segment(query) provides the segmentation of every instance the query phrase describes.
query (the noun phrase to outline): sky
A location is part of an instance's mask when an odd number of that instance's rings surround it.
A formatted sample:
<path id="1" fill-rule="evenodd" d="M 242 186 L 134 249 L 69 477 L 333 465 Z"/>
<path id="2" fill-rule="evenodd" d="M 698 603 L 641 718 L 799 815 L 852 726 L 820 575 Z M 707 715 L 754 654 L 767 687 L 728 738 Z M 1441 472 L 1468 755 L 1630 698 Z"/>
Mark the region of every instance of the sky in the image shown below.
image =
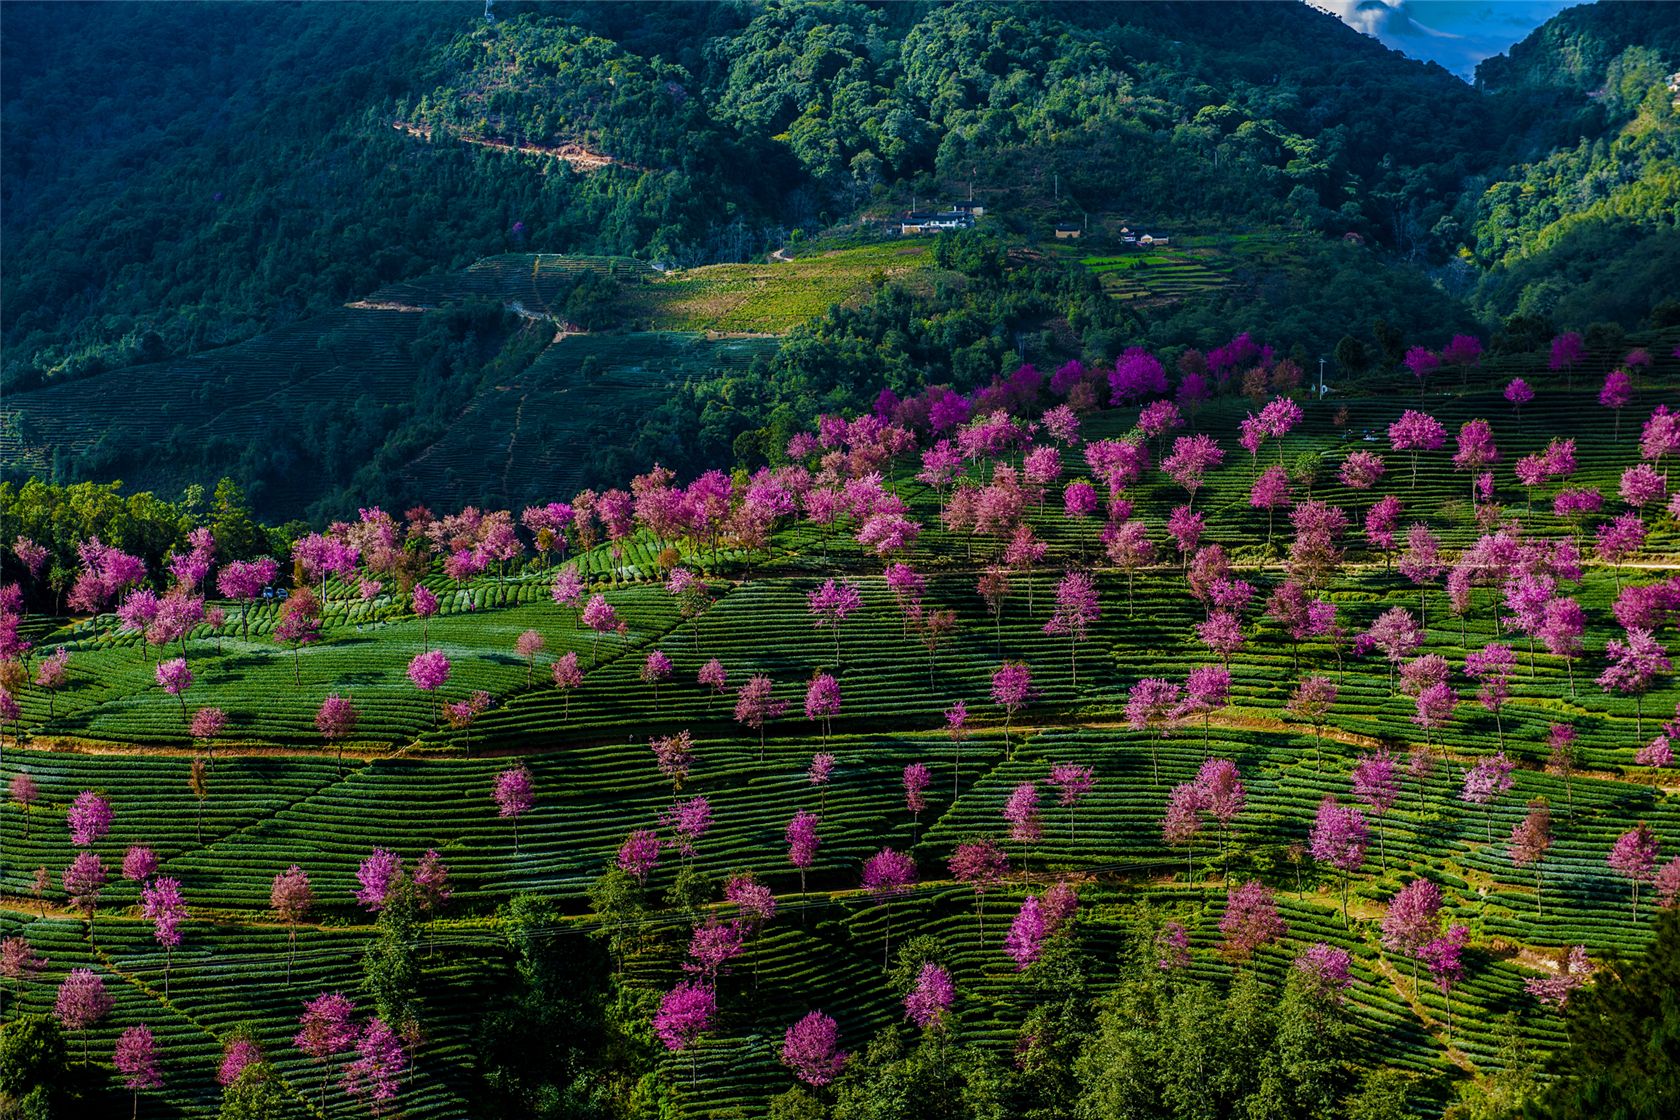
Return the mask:
<path id="1" fill-rule="evenodd" d="M 1352 27 L 1413 58 L 1435 62 L 1467 81 L 1473 80 L 1475 65 L 1482 59 L 1501 53 L 1558 12 L 1575 5 L 1578 0 L 1307 0 L 1315 6 L 1332 12 Z"/>

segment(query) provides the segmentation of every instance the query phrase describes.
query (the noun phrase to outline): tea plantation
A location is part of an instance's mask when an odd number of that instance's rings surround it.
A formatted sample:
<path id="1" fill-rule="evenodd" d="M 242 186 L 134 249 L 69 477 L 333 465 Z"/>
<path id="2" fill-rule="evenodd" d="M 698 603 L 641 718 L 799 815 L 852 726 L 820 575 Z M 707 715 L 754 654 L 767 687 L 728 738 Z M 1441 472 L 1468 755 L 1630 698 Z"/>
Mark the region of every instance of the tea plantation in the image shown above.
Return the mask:
<path id="1" fill-rule="evenodd" d="M 842 426 L 799 452 L 807 511 L 821 487 L 874 496 L 829 518 L 776 509 L 762 535 L 739 528 L 755 484 L 743 470 L 712 524 L 674 532 L 643 518 L 592 547 L 421 577 L 440 608 L 422 619 L 404 582 L 356 567 L 276 584 L 324 591 L 317 641 L 283 642 L 284 599 L 224 602 L 228 620 L 155 646 L 109 613 L 22 618 L 30 678 L 56 649 L 69 655 L 61 688 L 16 683 L 2 770 L 14 796 L 0 812 L 0 934 L 25 937 L 47 967 L 6 989 L 6 1016 L 52 1010 L 69 969 L 92 968 L 115 1005 L 68 1043 L 88 1109 L 128 1107 L 111 1055 L 123 1030 L 146 1023 L 163 1054 L 163 1086 L 139 1095 L 144 1115 L 214 1116 L 225 1044 L 244 1030 L 274 1067 L 287 1115 L 361 1116 L 371 1104 L 414 1118 L 471 1116 L 488 1074 L 486 995 L 521 983 L 516 896 L 552 902 L 539 935 L 620 974 L 621 1063 L 644 1071 L 629 1097 L 673 1117 L 759 1116 L 796 1082 L 780 1058 L 785 1030 L 814 1008 L 831 1015 L 854 1062 L 905 1015 L 904 987 L 883 967 L 907 941 L 949 970 L 956 998 L 932 1028 L 1027 1070 L 1055 999 L 1100 997 L 1175 920 L 1189 937 L 1181 981 L 1251 979 L 1281 993 L 1300 953 L 1318 942 L 1351 955 L 1341 1014 L 1354 1026 L 1353 1073 L 1382 1066 L 1411 1076 L 1406 1111 L 1428 1116 L 1510 1064 L 1512 1028 L 1541 1056 L 1565 1043 L 1561 1019 L 1524 989 L 1579 945 L 1595 960 L 1644 948 L 1658 901 L 1606 863 L 1618 840 L 1644 822 L 1670 858 L 1680 844 L 1676 770 L 1640 753 L 1677 713 L 1672 670 L 1657 667 L 1638 694 L 1601 689 L 1624 587 L 1662 585 L 1680 562 L 1680 535 L 1668 496 L 1642 510 L 1643 542 L 1615 563 L 1595 547 L 1654 406 L 1680 404 L 1680 336 L 1640 338 L 1652 355 L 1621 418 L 1598 403 L 1599 380 L 1620 355 L 1586 354 L 1571 388 L 1539 358 L 1492 360 L 1465 380 L 1443 370 L 1421 402 L 1449 436 L 1416 458 L 1390 447 L 1387 427 L 1419 402 L 1411 384 L 1342 385 L 1250 455 L 1234 443 L 1240 422 L 1264 402 L 1217 396 L 1160 439 L 1138 431 L 1135 404 L 1085 414 L 1077 442 L 1004 416 L 1016 438 L 961 461 L 961 481 L 923 478 L 919 451 L 860 457 Z M 442 438 L 406 466 L 450 510 L 451 479 L 488 453 L 570 495 L 595 392 L 625 403 L 659 394 L 698 341 L 652 334 L 562 341 L 473 408 L 472 434 Z M 343 990 L 371 1013 L 363 959 L 393 934 L 357 901 L 358 869 L 377 847 L 415 865 L 431 849 L 447 864 L 451 890 L 407 934 L 413 968 L 406 1069 L 389 1099 L 354 1097 L 292 1041 L 305 1000 Z M 1515 550 L 1578 542 L 1581 571 L 1554 579 L 1585 611 L 1581 653 L 1570 663 L 1524 636 L 1501 571 L 1476 573 L 1466 602 L 1449 602 L 1444 571 L 1502 525 Z M 1163 525 L 1186 492 L 1158 467 L 1174 436 L 1206 432 L 1226 450 L 1193 501 L 1205 520 L 1198 547 L 1218 546 L 1254 596 L 1234 608 L 1244 641 L 1222 657 L 1197 637 L 1210 615 Z M 682 980 L 691 930 L 741 913 L 722 882 L 749 872 L 774 892 L 776 911 L 708 983 L 717 1007 L 697 1036 L 672 1049 L 652 1033 L 663 995 Z M 1295 510 L 1311 500 L 1347 511 L 1334 559 L 1307 589 L 1336 610 L 1334 626 L 1293 638 L 1265 603 L 1289 579 L 1297 527 L 1250 505 L 1259 470 L 1288 466 Z M 1114 491 L 1155 544 L 1145 563 L 1105 546 L 1102 517 L 1066 514 L 1061 487 L 1092 472 L 1086 449 L 1108 439 L 1151 444 L 1150 465 Z M 1355 807 L 1352 768 L 1390 751 L 1405 775 L 1346 879 L 1308 848 L 1326 794 Z M 1467 927 L 1461 974 L 1444 988 L 1383 939 L 1383 917 L 1400 888 L 1425 878 L 1442 890 L 1441 924 Z M 1459 704 L 1425 733 L 1382 652 L 1357 639 L 1392 607 L 1423 615 L 1422 641 L 1401 660 L 1439 654 Z M 1170 797 L 1212 758 L 1234 762 L 1246 794 L 1223 843 L 1212 825 L 1186 846 L 1162 838 Z M 1230 669 L 1229 703 L 1166 721 L 1134 719 L 1138 684 L 1222 663 Z M 991 528 L 948 515 L 956 495 L 1018 485 L 1026 446 L 1058 448 L 1060 477 Z M 150 847 L 187 902 L 179 946 L 166 953 L 120 864 L 134 845 Z M 1061 881 L 1077 888 L 1077 910 L 1025 965 L 1004 950 L 1025 900 Z M 1287 930 L 1240 960 L 1220 924 L 1246 881 L 1264 883 Z M 985 894 L 982 934 L 972 892 L 946 866 L 957 846 L 984 836 L 1001 844 L 1012 870 Z M 1452 435 L 1473 418 L 1490 420 L 1501 453 L 1481 499 L 1452 460 Z M 605 904 L 600 886 L 636 830 L 657 830 L 663 845 L 628 903 Z M 1094 574 L 1098 609 L 1081 642 L 1048 627 L 1067 571 Z M 1498 715 L 1478 702 L 1465 657 L 1501 641 L 1517 654 Z M 72 909 L 59 873 L 85 848 L 111 873 L 90 920 Z M 1526 492 L 1512 466 L 1560 436 L 1575 440 L 1575 471 Z M 308 874 L 316 906 L 293 930 L 270 908 L 274 878 L 294 863 Z M 540 262 L 463 274 L 499 299 L 542 298 Z M 1512 864 L 1511 832 L 1543 798 L 1553 841 L 1536 870 Z M 885 846 L 914 859 L 915 881 L 901 892 L 861 889 L 863 864 Z M 83 791 L 100 793 L 114 811 L 108 832 L 77 846 L 65 818 Z M 1398 565 L 1414 521 L 1438 540 L 1442 565 L 1420 588 Z M 859 543 L 857 532 L 882 510 L 921 526 L 889 556 Z M 815 813 L 822 843 L 804 871 L 790 864 L 786 831 L 796 811 Z M 1396 550 L 1378 550 L 1361 527 L 1374 501 L 1401 500 Z M 787 707 L 758 729 L 735 718 L 755 673 Z M 1337 685 L 1319 734 L 1290 701 L 1309 675 Z M 327 696 L 350 697 L 360 718 L 341 744 L 324 740 L 316 719 Z M 994 702 L 994 672 L 1014 660 L 1029 667 L 1033 693 L 1015 710 Z M 1515 769 L 1486 805 L 1465 800 L 1467 776 L 1500 753 Z M 649 743 L 686 730 L 694 747 L 678 791 Z M 829 728 L 802 708 L 814 676 L 832 673 L 843 701 Z M 1051 768 L 1088 766 L 1095 784 L 1071 809 L 1055 802 Z M 1373 489 L 1352 489 L 1338 471 L 1358 451 L 1381 453 L 1388 469 Z M 500 816 L 497 776 L 523 765 L 532 779 L 529 807 Z M 344 346 L 362 346 L 361 323 L 400 333 L 403 311 L 346 311 Z M 1603 509 L 1574 520 L 1553 515 L 1552 497 L 1564 487 L 1600 492 Z M 831 580 L 859 596 L 833 625 L 816 626 L 812 604 Z M 1004 817 L 1026 782 L 1043 791 L 1041 836 Z M 230 439 L 272 399 L 226 400 L 215 424 Z M 429 650 L 447 657 L 447 680 L 423 691 L 411 664 Z M 1022 525 L 1046 550 L 1030 564 L 1001 554 Z M 710 825 L 684 835 L 673 802 L 707 801 Z M 1547 740 L 1556 724 L 1575 729 L 1578 753 L 1561 768 Z M 751 295 L 704 326 L 754 330 Z M 926 764 L 925 809 L 906 807 L 906 766 Z M 166 692 L 160 662 L 184 656 L 192 683 Z M 582 595 L 563 603 L 550 590 L 564 565 L 581 577 Z M 227 717 L 213 738 L 190 733 L 191 716 L 212 707 Z M 1672 645 L 1677 607 L 1656 607 L 1653 640 Z M 1514 375 L 1536 387 L 1519 416 L 1502 392 Z M 922 576 L 913 611 L 889 562 Z M 976 586 L 1005 565 L 1008 591 L 989 602 Z M 407 287 L 374 299 L 416 305 L 440 293 Z M 581 684 L 557 687 L 554 665 L 574 653 Z M 698 600 L 670 580 L 677 566 L 709 586 Z M 927 617 L 953 610 L 949 636 L 928 638 Z M 597 595 L 623 625 L 592 626 Z M 945 713 L 960 700 L 970 719 L 954 734 Z M 818 753 L 833 756 L 826 782 L 810 776 Z M 157 439 L 181 421 L 160 404 Z M 306 370 L 275 393 L 308 393 Z M 714 658 L 727 683 L 699 683 Z M 656 651 L 670 672 L 649 680 Z"/>

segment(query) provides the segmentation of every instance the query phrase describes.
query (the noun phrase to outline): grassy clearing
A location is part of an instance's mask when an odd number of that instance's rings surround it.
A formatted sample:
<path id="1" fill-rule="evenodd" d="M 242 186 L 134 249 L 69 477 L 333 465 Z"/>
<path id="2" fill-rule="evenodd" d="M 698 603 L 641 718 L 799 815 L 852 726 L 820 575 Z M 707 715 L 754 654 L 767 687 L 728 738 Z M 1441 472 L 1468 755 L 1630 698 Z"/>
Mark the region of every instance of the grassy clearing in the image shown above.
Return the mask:
<path id="1" fill-rule="evenodd" d="M 669 273 L 631 292 L 627 313 L 639 321 L 661 329 L 753 334 L 782 334 L 827 312 L 833 305 L 860 302 L 879 280 L 899 278 L 932 265 L 927 238 L 906 239 L 862 247 L 818 252 L 759 264 L 720 264 Z"/>

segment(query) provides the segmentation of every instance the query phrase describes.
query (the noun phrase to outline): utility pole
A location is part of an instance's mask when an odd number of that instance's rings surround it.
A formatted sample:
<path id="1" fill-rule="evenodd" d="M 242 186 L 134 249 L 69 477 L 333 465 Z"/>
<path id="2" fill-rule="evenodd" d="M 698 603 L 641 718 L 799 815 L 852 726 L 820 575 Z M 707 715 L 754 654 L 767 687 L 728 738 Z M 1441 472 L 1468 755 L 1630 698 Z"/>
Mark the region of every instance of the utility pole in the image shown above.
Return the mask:
<path id="1" fill-rule="evenodd" d="M 1321 400 L 1325 392 L 1324 381 L 1324 370 L 1326 359 L 1321 356 L 1319 362 L 1318 396 Z"/>

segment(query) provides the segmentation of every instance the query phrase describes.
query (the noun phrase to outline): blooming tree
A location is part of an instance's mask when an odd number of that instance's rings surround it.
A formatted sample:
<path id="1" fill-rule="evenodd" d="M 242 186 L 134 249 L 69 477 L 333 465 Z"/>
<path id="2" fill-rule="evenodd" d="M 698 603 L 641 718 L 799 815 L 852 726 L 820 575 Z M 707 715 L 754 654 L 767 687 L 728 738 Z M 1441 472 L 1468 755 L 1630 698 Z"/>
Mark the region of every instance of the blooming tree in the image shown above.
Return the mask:
<path id="1" fill-rule="evenodd" d="M 1226 907 L 1218 927 L 1225 936 L 1221 949 L 1227 957 L 1239 962 L 1249 959 L 1256 950 L 1282 938 L 1288 931 L 1287 923 L 1278 915 L 1273 892 L 1258 881 L 1251 881 L 1229 891 Z"/>
<path id="2" fill-rule="evenodd" d="M 288 942 L 287 979 L 288 985 L 295 956 L 296 926 L 307 919 L 313 908 L 315 900 L 307 873 L 298 864 L 293 864 L 275 876 L 271 885 L 270 906 L 277 918 L 288 926 Z"/>
<path id="3" fill-rule="evenodd" d="M 1461 796 L 1465 802 L 1483 806 L 1487 816 L 1488 842 L 1492 844 L 1491 812 L 1494 802 L 1512 787 L 1513 780 L 1511 776 L 1516 764 L 1500 752 L 1495 755 L 1481 760 L 1465 774 Z"/>
<path id="4" fill-rule="evenodd" d="M 534 686 L 534 666 L 536 657 L 545 648 L 545 642 L 541 633 L 532 628 L 521 633 L 515 641 L 515 651 L 519 656 L 527 661 L 528 673 L 527 688 Z"/>
<path id="5" fill-rule="evenodd" d="M 1294 966 L 1297 971 L 1306 976 L 1315 991 L 1335 1001 L 1340 1001 L 1342 992 L 1352 984 L 1351 967 L 1351 953 L 1319 941 L 1295 958 Z"/>
<path id="6" fill-rule="evenodd" d="M 1442 897 L 1438 886 L 1426 879 L 1416 879 L 1400 890 L 1391 901 L 1381 924 L 1381 938 L 1385 949 L 1410 956 L 1413 960 L 1414 988 L 1418 978 L 1418 952 L 1438 934 Z"/>
<path id="7" fill-rule="evenodd" d="M 835 642 L 835 664 L 837 669 L 841 659 L 840 627 L 847 617 L 861 607 L 861 596 L 857 588 L 848 582 L 828 579 L 817 589 L 808 593 L 808 606 L 814 625 L 819 629 L 825 627 L 832 629 Z"/>
<path id="8" fill-rule="evenodd" d="M 326 1086 L 331 1073 L 330 1061 L 347 1053 L 355 1046 L 360 1031 L 353 1020 L 354 1003 L 340 992 L 324 993 L 305 1004 L 305 1009 L 299 1019 L 300 1029 L 294 1039 L 293 1045 L 306 1054 L 317 1064 L 324 1066 L 320 1090 L 320 1102 L 323 1109 Z"/>
<path id="9" fill-rule="evenodd" d="M 814 864 L 816 853 L 822 841 L 818 828 L 819 818 L 814 814 L 799 809 L 790 821 L 785 831 L 789 862 L 798 869 L 800 877 L 801 895 L 805 895 L 807 870 Z"/>
<path id="10" fill-rule="evenodd" d="M 107 990 L 101 977 L 90 969 L 84 967 L 71 970 L 59 987 L 55 1000 L 53 1015 L 65 1029 L 80 1032 L 84 1045 L 84 1067 L 89 1059 L 87 1031 L 110 1013 L 114 1006 L 114 999 Z"/>
<path id="11" fill-rule="evenodd" d="M 581 686 L 583 674 L 575 651 L 569 651 L 553 663 L 551 673 L 554 686 L 561 691 L 563 698 L 563 706 L 562 721 L 569 721 L 569 705 L 571 693 Z"/>
<path id="12" fill-rule="evenodd" d="M 1543 913 L 1541 864 L 1552 843 L 1550 808 L 1544 798 L 1529 802 L 1527 815 L 1512 828 L 1507 852 L 1514 866 L 1519 868 L 1533 865 L 1535 874 L 1536 900 L 1537 914 Z"/>
<path id="13" fill-rule="evenodd" d="M 1159 728 L 1159 738 L 1151 736 L 1150 740 L 1154 778 L 1155 783 L 1159 783 L 1159 761 L 1158 740 L 1166 737 L 1179 709 L 1182 690 L 1176 682 L 1160 678 L 1145 678 L 1135 683 L 1129 692 L 1126 709 L 1129 727 L 1136 732 Z"/>
<path id="14" fill-rule="evenodd" d="M 370 855 L 361 861 L 356 876 L 359 887 L 354 893 L 358 902 L 370 911 L 377 912 L 384 908 L 396 883 L 405 874 L 402 858 L 392 851 L 384 848 L 376 848 Z"/>
<path id="15" fill-rule="evenodd" d="M 954 1001 L 954 986 L 948 972 L 939 964 L 929 961 L 923 963 L 918 971 L 914 985 L 903 1001 L 907 1017 L 921 1029 L 943 1030 L 946 1013 Z"/>
<path id="16" fill-rule="evenodd" d="M 885 847 L 865 861 L 862 876 L 862 885 L 865 892 L 880 901 L 886 912 L 886 925 L 883 944 L 883 967 L 890 948 L 891 921 L 892 917 L 891 901 L 894 897 L 909 891 L 916 881 L 915 863 L 910 855 L 897 852 L 889 847 Z"/>
<path id="17" fill-rule="evenodd" d="M 1006 661 L 993 672 L 991 686 L 991 696 L 994 702 L 1005 709 L 1006 717 L 1005 729 L 1006 751 L 1009 747 L 1010 724 L 1016 712 L 1022 709 L 1036 695 L 1030 670 L 1024 661 Z"/>
<path id="18" fill-rule="evenodd" d="M 1002 811 L 1003 818 L 1009 824 L 1009 839 L 1023 845 L 1023 856 L 1025 846 L 1037 841 L 1042 837 L 1042 820 L 1040 814 L 1040 795 L 1036 783 L 1026 782 L 1016 786 L 1006 801 Z"/>
<path id="19" fill-rule="evenodd" d="M 931 773 L 925 764 L 918 762 L 907 765 L 903 770 L 902 783 L 906 799 L 907 810 L 912 813 L 915 826 L 919 828 L 919 814 L 927 808 L 925 793 L 931 782 Z"/>
<path id="20" fill-rule="evenodd" d="M 663 846 L 657 832 L 651 829 L 633 830 L 621 845 L 616 856 L 616 866 L 636 879 L 638 883 L 645 884 L 649 875 L 658 863 L 659 854 Z"/>
<path id="21" fill-rule="evenodd" d="M 1229 759 L 1207 759 L 1199 769 L 1195 783 L 1200 792 L 1199 800 L 1202 808 L 1218 825 L 1220 832 L 1222 878 L 1228 882 L 1228 835 L 1232 822 L 1245 806 L 1246 794 L 1237 765 Z"/>
<path id="22" fill-rule="evenodd" d="M 592 666 L 599 665 L 599 640 L 604 633 L 621 633 L 627 631 L 627 625 L 620 621 L 615 611 L 602 594 L 591 595 L 579 618 L 592 632 L 591 644 Z"/>
<path id="23" fill-rule="evenodd" d="M 400 1090 L 408 1062 L 402 1039 L 394 1029 L 379 1017 L 372 1017 L 364 1026 L 355 1043 L 355 1058 L 345 1065 L 341 1080 L 344 1093 L 355 1098 L 366 1098 L 375 1116 L 388 1112 Z"/>
<path id="24" fill-rule="evenodd" d="M 673 667 L 669 657 L 661 651 L 655 650 L 647 654 L 639 673 L 639 679 L 644 683 L 651 684 L 655 700 L 657 703 L 659 682 L 667 679 L 672 675 Z"/>
<path id="25" fill-rule="evenodd" d="M 138 1096 L 141 1091 L 155 1089 L 162 1085 L 162 1077 L 159 1065 L 159 1050 L 152 1032 L 144 1024 L 128 1028 L 119 1036 L 113 1054 L 113 1063 L 118 1073 L 124 1076 L 124 1087 L 130 1090 L 134 1097 L 132 1114 L 137 1116 Z"/>
<path id="26" fill-rule="evenodd" d="M 1075 840 L 1075 816 L 1077 805 L 1094 786 L 1095 780 L 1092 768 L 1070 763 L 1063 763 L 1052 766 L 1048 781 L 1058 792 L 1058 805 L 1069 810 L 1070 841 Z"/>
<path id="27" fill-rule="evenodd" d="M 832 718 L 841 712 L 841 688 L 835 677 L 827 673 L 820 672 L 814 675 L 807 689 L 805 700 L 805 713 L 807 719 L 821 724 L 824 745 L 831 734 Z"/>
<path id="28" fill-rule="evenodd" d="M 530 810 L 534 803 L 533 778 L 529 769 L 521 765 L 499 772 L 496 777 L 492 793 L 498 809 L 498 816 L 511 820 L 515 851 L 519 851 L 517 826 L 519 817 Z"/>
<path id="29" fill-rule="evenodd" d="M 1077 687 L 1077 648 L 1088 638 L 1091 625 L 1100 617 L 1100 607 L 1094 581 L 1088 573 L 1075 571 L 1067 573 L 1058 583 L 1056 594 L 1056 611 L 1044 627 L 1044 633 L 1052 635 L 1067 635 L 1070 640 L 1070 668 L 1073 684 Z"/>
<path id="30" fill-rule="evenodd" d="M 1407 410 L 1388 429 L 1391 445 L 1395 451 L 1411 452 L 1411 484 L 1415 487 L 1419 451 L 1438 451 L 1444 444 L 1447 435 L 1441 423 L 1427 414 L 1416 410 Z"/>
<path id="31" fill-rule="evenodd" d="M 1598 686 L 1607 693 L 1615 692 L 1634 696 L 1636 703 L 1636 735 L 1643 738 L 1642 711 L 1643 697 L 1655 684 L 1659 677 L 1672 671 L 1672 665 L 1663 646 L 1658 643 L 1650 630 L 1632 626 L 1626 633 L 1626 642 L 1613 638 L 1607 642 L 1606 655 L 1611 664 L 1597 679 Z"/>
<path id="32" fill-rule="evenodd" d="M 47 959 L 35 953 L 28 940 L 22 936 L 11 936 L 0 940 L 0 977 L 12 981 L 17 999 L 21 1000 L 24 985 L 34 980 L 48 965 Z"/>
<path id="33" fill-rule="evenodd" d="M 764 759 L 766 724 L 780 716 L 786 708 L 786 702 L 773 699 L 773 682 L 769 676 L 761 673 L 753 675 L 738 689 L 734 715 L 736 721 L 758 732 L 760 743 L 760 759 Z"/>
<path id="34" fill-rule="evenodd" d="M 9 797 L 24 810 L 24 836 L 27 841 L 30 833 L 31 808 L 39 801 L 40 793 L 38 785 L 27 771 L 19 770 L 10 781 L 8 788 Z"/>
<path id="35" fill-rule="evenodd" d="M 336 692 L 324 699 L 318 710 L 314 720 L 316 729 L 329 744 L 336 745 L 338 770 L 342 774 L 342 753 L 345 740 L 353 733 L 359 721 L 359 713 L 350 696 L 339 696 Z"/>
<path id="36" fill-rule="evenodd" d="M 447 656 L 441 651 L 428 651 L 415 656 L 408 666 L 407 674 L 416 688 L 426 693 L 431 693 L 442 687 L 451 674 L 451 665 Z"/>
<path id="37" fill-rule="evenodd" d="M 1317 763 L 1322 770 L 1321 740 L 1322 729 L 1338 697 L 1339 691 L 1335 682 L 1329 678 L 1320 676 L 1307 676 L 1300 681 L 1286 705 L 1285 712 L 1292 718 L 1309 724 L 1314 728 Z"/>
<path id="38" fill-rule="evenodd" d="M 67 823 L 72 843 L 80 847 L 90 847 L 104 837 L 110 827 L 114 815 L 109 800 L 92 791 L 82 791 L 72 802 L 67 815 Z"/>
<path id="39" fill-rule="evenodd" d="M 1192 670 L 1187 677 L 1184 690 L 1184 698 L 1174 711 L 1174 719 L 1201 714 L 1204 724 L 1204 750 L 1209 747 L 1209 725 L 1211 713 L 1224 708 L 1229 703 L 1231 675 L 1228 668 L 1223 665 L 1205 665 Z"/>
<path id="40" fill-rule="evenodd" d="M 1637 922 L 1637 904 L 1639 883 L 1653 879 L 1659 852 L 1659 840 L 1645 822 L 1641 821 L 1637 826 L 1619 837 L 1608 854 L 1607 861 L 1612 868 L 1630 881 L 1633 920 Z"/>
<path id="41" fill-rule="evenodd" d="M 983 916 L 983 899 L 986 892 L 1008 874 L 1008 859 L 1002 848 L 988 838 L 959 843 L 947 863 L 954 880 L 969 884 L 974 891 L 979 935 L 982 942 L 984 937 Z"/>
<path id="42" fill-rule="evenodd" d="M 781 1062 L 792 1070 L 797 1078 L 813 1088 L 820 1088 L 828 1084 L 840 1073 L 850 1056 L 847 1052 L 839 1051 L 837 1043 L 837 1025 L 834 1019 L 814 1009 L 786 1030 L 781 1055 Z"/>
<path id="43" fill-rule="evenodd" d="M 1310 849 L 1314 859 L 1342 871 L 1344 927 L 1348 926 L 1347 901 L 1349 874 L 1363 866 L 1368 843 L 1368 828 L 1358 808 L 1341 806 L 1333 795 L 1326 795 L 1319 806 L 1311 836 Z"/>
<path id="44" fill-rule="evenodd" d="M 1452 989 L 1467 975 L 1462 953 L 1469 941 L 1469 928 L 1459 923 L 1448 926 L 1444 936 L 1432 940 L 1417 949 L 1417 955 L 1428 968 L 1438 988 L 1445 996 L 1448 1014 L 1448 1042 L 1451 1046 L 1453 1016 Z"/>

